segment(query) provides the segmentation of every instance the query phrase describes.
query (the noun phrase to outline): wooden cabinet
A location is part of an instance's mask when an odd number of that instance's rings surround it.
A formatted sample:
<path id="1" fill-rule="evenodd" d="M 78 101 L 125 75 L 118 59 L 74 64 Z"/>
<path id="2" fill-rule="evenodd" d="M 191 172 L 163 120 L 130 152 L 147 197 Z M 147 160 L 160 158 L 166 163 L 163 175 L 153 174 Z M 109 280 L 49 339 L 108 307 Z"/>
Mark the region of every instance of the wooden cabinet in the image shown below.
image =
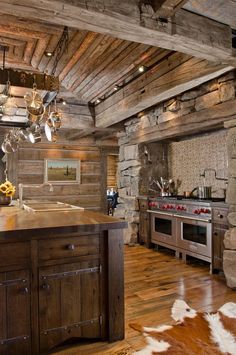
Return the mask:
<path id="1" fill-rule="evenodd" d="M 150 228 L 149 213 L 147 212 L 148 208 L 148 199 L 146 198 L 139 198 L 139 243 L 144 245 L 149 248 L 151 245 Z"/>
<path id="2" fill-rule="evenodd" d="M 38 237 L 31 238 L 27 241 L 6 243 L 4 240 L 0 240 L 0 255 L 4 256 L 0 264 L 0 355 L 34 355 L 42 353 L 47 353 L 57 346 L 61 345 L 67 340 L 80 338 L 101 339 L 112 341 L 123 339 L 124 335 L 123 240 L 121 230 L 106 230 L 89 233 L 87 229 L 81 236 L 75 227 L 76 231 L 69 234 L 63 232 L 53 237 L 51 232 L 48 239 L 40 230 Z"/>
<path id="3" fill-rule="evenodd" d="M 39 304 L 40 352 L 46 351 L 70 338 L 82 337 L 85 338 L 100 338 L 102 333 L 101 327 L 102 325 L 102 313 L 100 301 L 100 296 L 101 290 L 100 283 L 101 269 L 99 260 L 94 261 L 51 266 L 39 269 Z"/>
<path id="4" fill-rule="evenodd" d="M 31 338 L 30 303 L 30 274 L 28 270 L 22 270 L 18 271 L 1 272 L 0 275 L 0 354 L 15 355 L 26 355 L 31 354 Z"/>
<path id="5" fill-rule="evenodd" d="M 223 242 L 225 233 L 227 231 L 228 227 L 228 223 L 227 219 L 228 209 L 219 207 L 217 208 L 213 208 L 212 231 L 212 267 L 213 271 L 219 270 L 219 271 L 223 270 L 223 254 L 224 246 Z"/>

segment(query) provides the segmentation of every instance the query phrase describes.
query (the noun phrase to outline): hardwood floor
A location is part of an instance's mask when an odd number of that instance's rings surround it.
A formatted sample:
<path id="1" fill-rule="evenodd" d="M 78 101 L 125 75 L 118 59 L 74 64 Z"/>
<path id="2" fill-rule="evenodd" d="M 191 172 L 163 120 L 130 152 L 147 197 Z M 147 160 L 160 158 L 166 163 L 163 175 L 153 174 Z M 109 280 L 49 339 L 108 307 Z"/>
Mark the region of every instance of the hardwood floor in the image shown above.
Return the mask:
<path id="1" fill-rule="evenodd" d="M 203 311 L 212 311 L 218 309 L 223 303 L 231 301 L 236 303 L 236 292 L 226 287 L 225 281 L 223 275 L 209 275 L 209 264 L 203 262 L 199 260 L 193 259 L 187 261 L 187 265 L 182 261 L 175 258 L 171 251 L 164 249 L 160 252 L 140 246 L 125 246 L 125 300 L 126 336 L 125 340 L 110 344 L 108 343 L 100 343 L 86 344 L 63 350 L 53 354 L 62 355 L 126 355 L 131 354 L 136 350 L 141 349 L 145 344 L 142 336 L 138 333 L 129 327 L 129 323 L 134 321 L 146 326 L 156 326 L 164 323 L 171 324 L 170 310 L 175 299 L 183 299 L 193 308 Z"/>

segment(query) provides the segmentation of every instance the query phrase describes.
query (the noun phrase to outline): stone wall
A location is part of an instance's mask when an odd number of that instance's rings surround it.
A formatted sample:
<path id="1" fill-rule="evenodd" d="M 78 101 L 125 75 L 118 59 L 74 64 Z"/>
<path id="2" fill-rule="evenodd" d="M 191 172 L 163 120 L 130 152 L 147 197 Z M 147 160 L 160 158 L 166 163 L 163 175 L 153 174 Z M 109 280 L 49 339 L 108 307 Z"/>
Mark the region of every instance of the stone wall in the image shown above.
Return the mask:
<path id="1" fill-rule="evenodd" d="M 157 178 L 160 176 L 167 177 L 168 173 L 167 171 L 168 155 L 162 154 L 166 149 L 166 144 L 154 143 L 146 145 L 148 149 L 145 149 L 145 144 L 141 145 L 132 144 L 130 143 L 133 133 L 139 133 L 146 128 L 150 128 L 150 131 L 160 123 L 178 119 L 193 112 L 197 112 L 208 108 L 218 104 L 235 98 L 235 72 L 229 73 L 182 94 L 147 110 L 128 120 L 125 124 L 124 131 L 119 134 L 119 148 L 120 146 L 118 169 L 118 179 L 119 203 L 114 216 L 127 219 L 130 227 L 125 231 L 125 235 L 124 239 L 125 243 L 132 243 L 137 242 L 139 216 L 138 209 L 137 197 L 148 192 L 148 184 L 150 176 Z M 151 155 L 155 149 L 155 157 Z"/>
<path id="2" fill-rule="evenodd" d="M 229 177 L 229 181 L 227 190 L 226 201 L 229 205 L 229 209 L 228 220 L 230 228 L 226 233 L 224 239 L 224 243 L 225 249 L 223 255 L 223 267 L 228 287 L 236 288 L 236 126 L 228 130 L 227 142 L 228 158 L 229 164 L 228 169 Z"/>
<path id="3" fill-rule="evenodd" d="M 168 170 L 166 157 L 167 155 L 167 148 L 165 144 L 157 143 L 153 143 L 145 145 L 133 145 L 127 143 L 127 136 L 136 124 L 137 120 L 136 119 L 128 122 L 125 127 L 126 131 L 120 134 L 119 141 L 120 150 L 118 166 L 118 181 L 119 203 L 115 211 L 115 217 L 124 218 L 128 223 L 128 229 L 124 230 L 124 243 L 136 243 L 138 239 L 139 207 L 137 197 L 140 195 L 147 195 L 149 192 L 150 179 L 155 178 L 159 178 L 160 176 L 167 177 Z"/>

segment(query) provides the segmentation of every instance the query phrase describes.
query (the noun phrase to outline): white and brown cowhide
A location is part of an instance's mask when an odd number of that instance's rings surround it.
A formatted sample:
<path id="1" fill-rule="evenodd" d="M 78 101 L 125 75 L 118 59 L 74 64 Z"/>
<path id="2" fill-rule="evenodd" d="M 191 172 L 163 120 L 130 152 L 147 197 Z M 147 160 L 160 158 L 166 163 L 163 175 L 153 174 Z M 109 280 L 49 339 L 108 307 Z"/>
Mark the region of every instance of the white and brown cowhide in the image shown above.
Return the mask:
<path id="1" fill-rule="evenodd" d="M 173 325 L 165 325 L 154 328 L 143 327 L 135 323 L 129 325 L 136 330 L 141 331 L 145 337 L 148 345 L 143 349 L 135 353 L 137 355 L 154 355 L 158 354 L 179 355 L 216 355 L 221 354 L 236 355 L 236 303 L 229 302 L 224 305 L 215 313 L 203 313 L 197 312 L 189 307 L 183 300 L 176 300 L 172 308 L 172 318 L 177 322 Z"/>

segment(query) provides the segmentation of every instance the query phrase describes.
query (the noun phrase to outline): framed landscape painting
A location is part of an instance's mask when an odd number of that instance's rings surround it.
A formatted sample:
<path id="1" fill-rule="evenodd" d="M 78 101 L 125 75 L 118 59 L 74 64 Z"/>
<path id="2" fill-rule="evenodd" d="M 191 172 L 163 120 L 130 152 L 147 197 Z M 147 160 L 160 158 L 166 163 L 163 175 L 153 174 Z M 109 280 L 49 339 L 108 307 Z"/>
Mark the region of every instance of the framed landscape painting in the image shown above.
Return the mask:
<path id="1" fill-rule="evenodd" d="M 54 183 L 61 184 L 65 184 L 80 183 L 80 160 L 66 159 L 45 159 L 45 165 L 44 182 Z"/>

